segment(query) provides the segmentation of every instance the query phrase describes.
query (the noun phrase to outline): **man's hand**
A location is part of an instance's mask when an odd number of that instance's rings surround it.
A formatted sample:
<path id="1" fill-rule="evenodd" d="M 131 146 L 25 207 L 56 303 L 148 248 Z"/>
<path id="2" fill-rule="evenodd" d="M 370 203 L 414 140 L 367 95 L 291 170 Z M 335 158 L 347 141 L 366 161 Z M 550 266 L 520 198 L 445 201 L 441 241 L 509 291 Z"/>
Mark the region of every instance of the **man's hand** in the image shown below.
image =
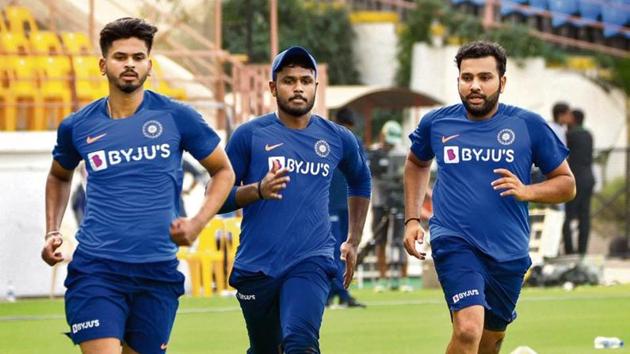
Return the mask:
<path id="1" fill-rule="evenodd" d="M 172 240 L 179 246 L 191 246 L 197 238 L 199 234 L 205 225 L 203 225 L 199 222 L 194 219 L 182 218 L 178 218 L 171 223 L 169 231 Z"/>
<path id="2" fill-rule="evenodd" d="M 61 252 L 55 251 L 63 244 L 62 234 L 58 233 L 54 234 L 46 239 L 41 254 L 42 259 L 50 266 L 53 266 L 58 263 L 64 260 Z"/>
<path id="3" fill-rule="evenodd" d="M 528 186 L 524 185 L 517 176 L 510 171 L 502 168 L 498 168 L 493 170 L 493 172 L 504 176 L 495 180 L 491 184 L 494 190 L 504 190 L 500 194 L 501 197 L 510 196 L 516 197 L 515 198 L 520 201 L 528 201 L 531 199 L 529 193 Z"/>
<path id="4" fill-rule="evenodd" d="M 286 176 L 288 172 L 288 168 L 280 168 L 280 165 L 278 161 L 273 161 L 273 165 L 272 169 L 268 172 L 262 180 L 260 184 L 260 193 L 263 197 L 263 199 L 275 199 L 277 200 L 282 199 L 281 191 L 286 188 L 287 184 L 290 180 L 290 176 Z"/>
<path id="5" fill-rule="evenodd" d="M 416 244 L 421 244 L 424 242 L 424 238 L 425 232 L 422 228 L 420 224 L 417 220 L 410 220 L 405 227 L 404 240 L 404 246 L 408 254 L 417 258 L 421 260 L 424 260 L 426 256 L 426 253 L 420 252 L 416 249 Z"/>
<path id="6" fill-rule="evenodd" d="M 346 264 L 344 275 L 344 287 L 347 289 L 352 281 L 357 259 L 357 247 L 348 242 L 344 242 L 340 247 L 341 255 L 340 257 Z"/>

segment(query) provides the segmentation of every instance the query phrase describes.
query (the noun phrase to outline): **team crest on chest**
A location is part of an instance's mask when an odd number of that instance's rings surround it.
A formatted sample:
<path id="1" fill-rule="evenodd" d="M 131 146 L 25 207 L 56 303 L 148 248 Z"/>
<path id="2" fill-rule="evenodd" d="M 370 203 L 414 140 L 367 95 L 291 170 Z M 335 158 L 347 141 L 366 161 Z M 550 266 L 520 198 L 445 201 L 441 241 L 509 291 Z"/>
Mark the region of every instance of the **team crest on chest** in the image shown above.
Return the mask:
<path id="1" fill-rule="evenodd" d="M 498 133 L 497 138 L 498 142 L 503 145 L 509 145 L 513 143 L 515 139 L 515 134 L 511 129 L 505 128 L 507 129 L 503 129 Z"/>
<path id="2" fill-rule="evenodd" d="M 321 157 L 324 158 L 328 156 L 330 152 L 330 147 L 328 143 L 324 140 L 319 140 L 315 143 L 314 147 L 316 154 Z"/>
<path id="3" fill-rule="evenodd" d="M 146 122 L 145 122 L 142 128 L 143 135 L 148 138 L 156 138 L 160 136 L 162 134 L 163 130 L 161 123 L 155 120 L 150 120 Z"/>

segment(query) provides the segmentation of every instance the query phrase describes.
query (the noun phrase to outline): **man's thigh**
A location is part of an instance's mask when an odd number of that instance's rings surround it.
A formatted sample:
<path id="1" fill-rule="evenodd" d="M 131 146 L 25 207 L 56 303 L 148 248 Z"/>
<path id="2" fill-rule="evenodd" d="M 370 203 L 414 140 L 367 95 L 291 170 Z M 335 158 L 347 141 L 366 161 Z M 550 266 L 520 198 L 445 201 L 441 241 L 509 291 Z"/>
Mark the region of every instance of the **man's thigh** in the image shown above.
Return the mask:
<path id="1" fill-rule="evenodd" d="M 250 343 L 250 347 L 247 353 L 252 354 L 257 354 L 278 353 L 280 349 L 282 336 L 281 332 L 279 312 L 279 280 L 260 273 L 247 272 L 234 269 L 230 277 L 230 285 L 237 289 L 236 297 L 240 304 L 247 328 Z"/>
<path id="2" fill-rule="evenodd" d="M 324 310 L 330 288 L 330 280 L 335 274 L 336 266 L 331 259 L 323 257 L 316 257 L 307 260 L 292 268 L 284 278 L 282 285 L 280 297 L 280 319 L 282 330 L 283 344 L 287 352 L 294 350 L 310 350 L 314 352 L 319 352 L 319 334 Z"/>

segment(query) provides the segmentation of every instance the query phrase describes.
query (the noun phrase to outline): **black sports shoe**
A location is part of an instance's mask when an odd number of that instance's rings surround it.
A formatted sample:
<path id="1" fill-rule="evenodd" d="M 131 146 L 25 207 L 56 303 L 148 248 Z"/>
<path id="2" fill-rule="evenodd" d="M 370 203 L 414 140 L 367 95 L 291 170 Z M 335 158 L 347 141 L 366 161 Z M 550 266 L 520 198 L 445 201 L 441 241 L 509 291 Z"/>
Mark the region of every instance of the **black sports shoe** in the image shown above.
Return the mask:
<path id="1" fill-rule="evenodd" d="M 350 297 L 348 301 L 340 304 L 340 305 L 344 305 L 351 308 L 352 307 L 364 308 L 368 307 L 364 304 L 357 301 L 354 297 Z"/>

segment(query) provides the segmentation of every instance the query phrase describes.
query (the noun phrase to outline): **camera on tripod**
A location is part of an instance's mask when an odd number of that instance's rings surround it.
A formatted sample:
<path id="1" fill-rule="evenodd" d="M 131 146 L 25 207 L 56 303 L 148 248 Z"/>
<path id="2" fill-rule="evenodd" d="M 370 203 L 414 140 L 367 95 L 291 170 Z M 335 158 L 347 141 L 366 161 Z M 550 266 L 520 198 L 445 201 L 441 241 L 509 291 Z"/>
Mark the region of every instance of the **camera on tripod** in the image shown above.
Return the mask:
<path id="1" fill-rule="evenodd" d="M 403 173 L 406 156 L 403 151 L 398 151 L 394 148 L 387 150 L 381 149 L 373 150 L 368 152 L 368 158 L 373 179 L 373 183 L 377 184 L 385 197 L 385 202 L 383 206 L 387 209 L 395 209 L 402 212 L 404 205 L 403 178 Z"/>

